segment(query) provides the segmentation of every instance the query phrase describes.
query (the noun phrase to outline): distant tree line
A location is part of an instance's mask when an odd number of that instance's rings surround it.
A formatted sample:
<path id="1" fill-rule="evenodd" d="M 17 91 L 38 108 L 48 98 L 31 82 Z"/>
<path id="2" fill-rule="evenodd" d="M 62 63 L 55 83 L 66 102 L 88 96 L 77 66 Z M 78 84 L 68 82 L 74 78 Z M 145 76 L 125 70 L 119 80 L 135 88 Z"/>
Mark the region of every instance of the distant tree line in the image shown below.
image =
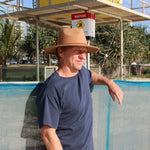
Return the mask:
<path id="1" fill-rule="evenodd" d="M 98 26 L 96 29 L 96 37 L 94 41 L 92 41 L 92 44 L 97 46 L 100 47 L 100 51 L 91 55 L 92 60 L 96 63 L 101 65 L 101 67 L 106 66 L 115 66 L 119 64 L 120 64 L 120 58 L 121 52 L 120 54 L 121 49 L 120 36 L 120 29 L 119 25 L 115 24 L 116 25 L 110 25 Z M 150 63 L 150 33 L 147 32 L 147 28 L 146 27 L 136 26 L 131 26 L 131 25 L 127 23 L 125 24 L 124 25 L 124 30 L 123 35 L 124 33 L 123 39 L 124 37 L 124 45 L 123 43 L 124 50 L 123 54 L 124 53 L 123 57 L 124 59 L 124 64 L 129 65 L 134 61 L 137 63 Z"/>

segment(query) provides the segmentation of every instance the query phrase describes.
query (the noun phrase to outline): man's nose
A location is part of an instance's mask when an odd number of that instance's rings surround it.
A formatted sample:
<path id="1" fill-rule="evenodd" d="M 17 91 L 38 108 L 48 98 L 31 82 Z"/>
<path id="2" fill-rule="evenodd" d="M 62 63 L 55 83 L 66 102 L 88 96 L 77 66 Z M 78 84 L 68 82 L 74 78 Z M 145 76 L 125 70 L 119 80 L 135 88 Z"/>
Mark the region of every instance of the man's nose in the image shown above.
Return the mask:
<path id="1" fill-rule="evenodd" d="M 81 52 L 79 56 L 81 57 L 79 58 L 86 59 L 86 52 Z"/>

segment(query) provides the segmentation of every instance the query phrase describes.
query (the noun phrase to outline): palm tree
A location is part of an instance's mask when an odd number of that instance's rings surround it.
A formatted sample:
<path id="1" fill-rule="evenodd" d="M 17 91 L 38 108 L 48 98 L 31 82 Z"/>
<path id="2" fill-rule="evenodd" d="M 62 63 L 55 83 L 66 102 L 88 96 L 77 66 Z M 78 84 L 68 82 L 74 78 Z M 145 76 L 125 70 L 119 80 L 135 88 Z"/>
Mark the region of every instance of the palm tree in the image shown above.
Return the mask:
<path id="1" fill-rule="evenodd" d="M 12 58 L 16 53 L 15 49 L 17 44 L 18 44 L 18 40 L 21 36 L 21 31 L 19 31 L 15 30 L 15 25 L 13 21 L 12 22 L 7 19 L 5 21 L 4 19 L 2 23 L 1 21 L 0 28 L 0 46 L 1 44 L 0 49 L 0 57 L 2 61 L 4 66 L 6 66 L 6 61 L 8 58 L 11 59 L 12 59 Z"/>
<path id="2" fill-rule="evenodd" d="M 32 60 L 36 54 L 36 30 L 35 26 L 31 25 L 28 29 L 27 35 L 25 36 L 19 49 L 22 53 L 28 53 L 28 56 L 30 60 L 31 62 Z M 44 49 L 45 49 L 49 46 L 51 45 L 55 45 L 56 43 L 57 37 L 57 33 L 58 32 L 47 29 L 43 28 L 39 28 L 39 45 L 40 53 L 44 58 L 44 53 L 42 53 Z"/>
<path id="3" fill-rule="evenodd" d="M 3 2 L 0 2 L 0 12 L 6 14 L 5 9 L 3 6 L 4 5 L 10 5 L 7 3 L 11 1 L 12 0 L 7 0 Z"/>
<path id="4" fill-rule="evenodd" d="M 149 39 L 148 36 L 149 34 L 147 32 L 145 27 L 137 26 L 130 26 L 125 25 L 124 28 L 124 59 L 126 64 L 129 65 L 131 64 L 131 62 L 135 61 L 139 63 L 147 63 L 148 61 L 148 48 L 149 50 L 148 39 Z"/>
<path id="5" fill-rule="evenodd" d="M 100 51 L 96 53 L 91 54 L 91 57 L 96 63 L 101 65 L 101 67 L 110 66 L 116 66 L 120 61 L 120 50 L 119 52 L 120 46 L 120 40 L 119 26 L 117 25 L 107 25 L 103 26 L 98 26 L 96 29 L 96 36 L 94 41 L 90 43 L 99 47 L 100 47 Z"/>

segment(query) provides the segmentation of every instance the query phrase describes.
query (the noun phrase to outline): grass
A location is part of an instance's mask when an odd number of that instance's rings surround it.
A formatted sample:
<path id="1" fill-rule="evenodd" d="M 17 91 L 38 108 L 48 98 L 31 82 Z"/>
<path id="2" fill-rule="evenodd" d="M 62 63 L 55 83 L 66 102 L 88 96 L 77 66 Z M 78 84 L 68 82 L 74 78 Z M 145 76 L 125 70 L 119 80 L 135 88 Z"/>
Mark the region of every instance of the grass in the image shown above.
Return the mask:
<path id="1" fill-rule="evenodd" d="M 95 72 L 98 73 L 99 73 L 99 69 L 97 68 L 91 68 L 90 70 Z"/>
<path id="2" fill-rule="evenodd" d="M 37 72 L 35 71 L 37 71 L 36 64 L 19 64 L 15 65 L 11 65 L 7 66 L 6 70 L 3 69 L 2 74 L 2 81 L 36 81 Z M 147 74 L 143 75 L 129 75 L 124 77 L 125 81 L 126 80 L 134 78 L 150 78 L 150 73 L 148 72 Z M 41 65 L 41 63 L 39 67 L 40 69 L 40 81 L 44 81 L 44 67 L 47 65 Z M 91 70 L 96 72 L 99 73 L 99 70 L 100 69 L 92 67 L 94 68 L 91 68 Z M 118 77 L 114 78 L 117 79 L 117 78 Z"/>
<path id="3" fill-rule="evenodd" d="M 129 75 L 124 77 L 124 79 L 128 79 L 137 78 L 150 78 L 150 74 L 147 74 L 143 75 Z"/>
<path id="4" fill-rule="evenodd" d="M 36 67 L 38 65 L 34 64 L 12 64 L 14 65 L 9 65 L 6 67 L 13 67 L 11 68 L 16 67 Z M 41 64 L 38 66 L 43 67 L 48 65 L 43 65 Z"/>
<path id="5" fill-rule="evenodd" d="M 36 65 L 34 64 L 18 64 L 16 65 L 10 65 L 6 67 L 6 68 L 2 70 L 2 81 L 8 81 L 6 82 L 11 81 L 36 81 L 37 72 Z M 40 74 L 40 81 L 43 81 L 44 79 L 44 66 L 46 65 L 41 65 L 39 66 Z"/>

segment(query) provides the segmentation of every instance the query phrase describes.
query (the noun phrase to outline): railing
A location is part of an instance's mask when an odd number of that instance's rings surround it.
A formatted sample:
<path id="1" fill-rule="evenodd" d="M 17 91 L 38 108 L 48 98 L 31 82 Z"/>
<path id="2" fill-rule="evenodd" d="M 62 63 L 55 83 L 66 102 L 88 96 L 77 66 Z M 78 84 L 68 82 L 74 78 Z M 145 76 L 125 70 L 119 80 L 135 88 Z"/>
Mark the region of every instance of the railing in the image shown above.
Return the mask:
<path id="1" fill-rule="evenodd" d="M 144 14 L 145 14 L 145 9 L 150 8 L 150 3 L 149 3 L 144 0 L 136 0 L 142 3 L 141 4 L 142 6 L 141 7 L 133 8 L 133 0 L 131 0 L 131 9 L 137 10 L 142 9 Z"/>
<path id="2" fill-rule="evenodd" d="M 150 8 L 150 2 L 149 4 L 148 0 L 147 1 L 145 0 L 136 0 L 138 1 L 129 0 L 131 1 L 127 0 L 130 2 L 131 8 L 132 9 L 137 10 L 142 9 L 143 13 L 145 13 L 145 9 Z M 29 9 L 27 5 L 24 0 L 17 0 L 15 5 L 11 5 L 17 9 L 17 11 L 23 11 L 25 9 Z M 30 5 L 32 4 L 33 8 L 36 8 L 39 4 L 39 0 L 33 0 L 28 3 L 32 3 Z M 123 5 L 123 1 L 121 0 L 105 0 L 107 1 L 111 1 L 113 3 L 117 3 L 121 5 Z M 133 6 L 136 2 L 136 6 L 139 1 L 141 3 L 141 7 L 135 7 Z M 45 0 L 41 1 L 43 2 Z"/>

